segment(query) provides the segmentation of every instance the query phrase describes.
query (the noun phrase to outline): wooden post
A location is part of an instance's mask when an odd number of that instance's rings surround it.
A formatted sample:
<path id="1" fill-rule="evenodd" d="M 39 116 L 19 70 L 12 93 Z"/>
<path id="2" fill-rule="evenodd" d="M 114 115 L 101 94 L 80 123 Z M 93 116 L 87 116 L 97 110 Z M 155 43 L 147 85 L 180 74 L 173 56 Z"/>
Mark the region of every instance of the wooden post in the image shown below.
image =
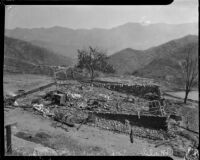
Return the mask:
<path id="1" fill-rule="evenodd" d="M 4 128 L 6 128 L 6 138 L 7 144 L 6 142 L 7 146 L 7 153 L 12 153 L 12 148 L 11 135 L 11 125 L 8 125 Z"/>
<path id="2" fill-rule="evenodd" d="M 6 152 L 11 154 L 12 152 L 12 144 L 11 137 L 12 135 L 11 130 L 11 126 L 17 125 L 17 123 L 11 123 L 13 124 L 9 124 L 5 125 L 6 131 L 6 141 L 7 151 Z"/>
<path id="3" fill-rule="evenodd" d="M 133 143 L 134 142 L 133 137 L 133 128 L 131 126 L 130 135 L 130 142 Z"/>

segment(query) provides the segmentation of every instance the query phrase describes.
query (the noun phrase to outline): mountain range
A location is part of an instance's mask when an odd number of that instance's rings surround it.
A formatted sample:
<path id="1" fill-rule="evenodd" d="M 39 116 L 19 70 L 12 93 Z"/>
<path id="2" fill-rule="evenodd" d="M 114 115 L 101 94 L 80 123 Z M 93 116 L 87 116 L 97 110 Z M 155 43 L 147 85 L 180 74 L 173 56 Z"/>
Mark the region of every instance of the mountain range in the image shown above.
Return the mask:
<path id="1" fill-rule="evenodd" d="M 159 46 L 150 48 L 151 49 L 143 50 L 136 50 L 129 48 L 120 51 L 110 56 L 109 61 L 114 67 L 118 73 L 119 74 L 130 74 L 143 77 L 158 79 L 162 80 L 177 81 L 179 84 L 181 77 L 182 79 L 180 63 L 185 58 L 188 51 L 192 58 L 194 55 L 197 59 L 198 57 L 198 36 L 194 35 L 189 35 L 178 39 L 172 40 Z"/>
<path id="2" fill-rule="evenodd" d="M 114 67 L 117 71 L 118 73 L 122 74 L 127 73 L 131 73 L 147 65 L 151 62 L 156 59 L 171 58 L 176 58 L 173 60 L 181 60 L 181 55 L 184 55 L 184 51 L 181 51 L 188 47 L 188 45 L 193 44 L 194 44 L 195 49 L 198 45 L 198 36 L 194 35 L 188 35 L 181 38 L 173 40 L 158 46 L 150 48 L 146 50 L 137 50 L 129 48 L 124 49 L 118 52 L 117 52 L 110 56 L 109 61 Z"/>
<path id="3" fill-rule="evenodd" d="M 19 72 L 30 73 L 41 72 L 41 74 L 45 70 L 49 70 L 51 65 L 52 66 L 58 66 L 63 65 L 67 66 L 71 65 L 72 59 L 71 61 L 69 57 L 61 56 L 63 55 L 58 55 L 51 51 L 47 49 L 36 46 L 28 42 L 4 36 L 4 71 L 15 72 Z"/>
<path id="4" fill-rule="evenodd" d="M 189 35 L 182 38 L 170 41 L 170 42 L 164 44 L 157 47 L 152 48 L 146 51 L 151 56 L 150 60 L 147 65 L 146 65 L 135 71 L 135 75 L 144 77 L 157 79 L 171 81 L 171 82 L 179 84 L 183 82 L 182 70 L 180 64 L 186 57 L 188 53 L 192 59 L 192 57 L 198 59 L 198 36 L 193 35 Z"/>
<path id="5" fill-rule="evenodd" d="M 179 62 L 183 60 L 188 48 L 192 46 L 193 50 L 190 55 L 197 56 L 198 46 L 198 25 L 194 23 L 178 24 L 166 24 L 162 23 L 158 24 L 143 25 L 138 23 L 129 23 L 109 29 L 75 29 L 77 30 L 62 27 L 42 28 L 26 29 L 18 28 L 11 30 L 5 30 L 5 41 L 4 66 L 11 67 L 17 68 L 22 71 L 26 68 L 34 68 L 33 66 L 38 64 L 55 65 L 70 65 L 75 62 L 77 54 L 77 49 L 78 49 L 90 46 L 96 46 L 102 49 L 107 49 L 110 63 L 114 66 L 117 74 L 132 74 L 138 76 L 158 79 L 175 81 L 179 82 L 180 78 L 180 67 Z"/>
<path id="6" fill-rule="evenodd" d="M 154 46 L 157 46 L 167 42 L 168 41 L 185 36 L 189 34 L 198 35 L 198 27 L 197 23 L 173 24 L 158 23 L 154 24 L 144 25 L 140 23 L 126 23 L 126 24 L 108 29 L 95 28 L 93 29 L 74 29 L 62 27 L 41 28 L 37 28 L 29 29 L 24 28 L 6 29 L 5 32 L 5 36 L 11 37 L 29 42 L 40 47 L 46 48 L 58 54 L 66 56 L 73 58 L 76 58 L 77 54 L 77 49 L 81 49 L 89 46 L 93 46 L 107 51 L 108 55 L 110 55 L 121 50 L 125 48 L 133 48 L 136 50 L 144 50 Z"/>

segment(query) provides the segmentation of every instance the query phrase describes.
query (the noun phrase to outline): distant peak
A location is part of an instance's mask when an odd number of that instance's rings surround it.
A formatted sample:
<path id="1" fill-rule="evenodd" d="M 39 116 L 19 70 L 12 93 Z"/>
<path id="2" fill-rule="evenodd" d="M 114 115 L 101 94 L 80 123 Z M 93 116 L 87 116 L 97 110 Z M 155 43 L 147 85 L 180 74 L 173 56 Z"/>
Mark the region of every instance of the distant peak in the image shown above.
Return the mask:
<path id="1" fill-rule="evenodd" d="M 113 29 L 124 27 L 135 26 L 141 26 L 141 24 L 139 23 L 133 22 L 129 22 L 124 24 L 123 24 L 110 28 Z"/>
<path id="2" fill-rule="evenodd" d="M 141 26 L 141 23 L 135 22 L 130 22 L 126 23 L 120 26 L 133 26 L 133 25 L 137 26 Z"/>
<path id="3" fill-rule="evenodd" d="M 117 25 L 113 27 L 109 28 L 101 28 L 97 27 L 89 28 L 73 28 L 65 26 L 60 26 L 54 25 L 56 26 L 42 27 L 34 27 L 30 28 L 18 27 L 12 29 L 6 28 L 6 30 L 23 30 L 21 29 L 25 30 L 38 29 L 60 29 L 77 30 L 96 30 L 101 29 L 105 30 L 114 29 L 120 27 L 139 26 L 138 27 L 144 26 L 155 25 L 163 26 L 164 25 L 198 25 L 198 23 L 196 22 L 187 22 L 183 23 L 173 24 L 162 22 L 154 23 L 149 20 L 143 20 L 145 21 L 134 22 L 130 22 L 124 23 L 120 25 Z"/>
<path id="4" fill-rule="evenodd" d="M 123 50 L 127 51 L 133 51 L 133 49 L 131 48 L 127 48 Z"/>
<path id="5" fill-rule="evenodd" d="M 198 36 L 193 34 L 189 34 L 185 36 L 185 38 L 190 37 L 198 37 Z"/>
<path id="6" fill-rule="evenodd" d="M 56 29 L 67 29 L 67 27 L 59 26 L 53 26 L 49 28 Z"/>
<path id="7" fill-rule="evenodd" d="M 126 48 L 120 51 L 121 52 L 125 52 L 123 51 L 128 52 L 136 52 L 141 50 L 137 50 L 130 48 Z"/>
<path id="8" fill-rule="evenodd" d="M 13 29 L 8 29 L 11 30 L 20 30 L 25 29 L 27 28 L 23 28 L 17 27 Z"/>
<path id="9" fill-rule="evenodd" d="M 149 22 L 142 22 L 141 25 L 144 26 L 148 26 L 152 24 Z"/>
<path id="10" fill-rule="evenodd" d="M 198 37 L 198 35 L 189 34 L 183 37 L 172 40 L 172 41 L 179 40 L 184 40 L 182 39 L 189 40 L 196 40 Z"/>

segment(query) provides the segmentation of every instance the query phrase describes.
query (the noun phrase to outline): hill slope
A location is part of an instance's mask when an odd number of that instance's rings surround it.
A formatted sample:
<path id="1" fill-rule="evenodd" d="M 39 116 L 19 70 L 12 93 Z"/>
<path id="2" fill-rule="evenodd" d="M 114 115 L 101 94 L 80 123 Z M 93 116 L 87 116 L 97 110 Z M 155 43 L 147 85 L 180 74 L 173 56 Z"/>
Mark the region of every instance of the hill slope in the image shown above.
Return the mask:
<path id="1" fill-rule="evenodd" d="M 65 66 L 71 65 L 71 60 L 70 58 L 59 55 L 56 54 L 44 48 L 39 47 L 31 44 L 31 43 L 20 40 L 7 37 L 5 37 L 4 42 L 4 70 L 10 71 L 25 72 L 29 72 L 34 70 L 39 65 L 53 66 L 62 65 L 67 65 Z"/>
<path id="2" fill-rule="evenodd" d="M 98 29 L 100 28 L 93 29 L 73 29 L 61 27 L 44 28 L 26 29 L 18 28 L 11 30 L 6 30 L 5 34 L 10 37 L 28 41 L 36 45 L 43 46 L 59 54 L 69 56 L 76 59 L 77 53 L 77 49 L 82 49 L 83 47 L 94 46 L 107 50 L 109 55 L 125 48 L 133 48 L 139 50 L 143 50 L 155 46 L 162 44 L 173 39 L 182 37 L 189 34 L 198 34 L 198 26 L 196 23 L 176 24 L 168 24 L 160 23 L 147 25 L 143 25 L 139 23 L 126 23 L 126 24 L 112 28 L 108 29 Z"/>
<path id="3" fill-rule="evenodd" d="M 198 36 L 193 35 L 189 35 L 179 39 L 173 40 L 159 46 L 155 47 L 145 50 L 140 51 L 131 49 L 125 49 L 112 55 L 111 55 L 109 60 L 111 64 L 112 64 L 119 74 L 130 73 L 134 73 L 135 71 L 135 75 L 147 77 L 152 78 L 166 78 L 175 75 L 179 72 L 179 61 L 183 59 L 186 53 L 186 49 L 190 46 L 192 45 L 194 49 L 192 53 L 192 54 L 197 56 L 198 44 Z"/>
<path id="4" fill-rule="evenodd" d="M 114 54 L 109 57 L 109 63 L 112 64 L 117 72 L 117 73 L 122 74 L 131 73 L 136 70 L 140 68 L 141 68 L 141 66 L 147 63 L 146 55 L 144 51 L 134 50 L 130 48 L 128 48 L 123 50 L 122 50 Z"/>
<path id="5" fill-rule="evenodd" d="M 179 65 L 181 60 L 182 61 L 186 56 L 188 52 L 188 48 L 192 48 L 192 49 L 189 53 L 193 57 L 198 57 L 198 38 L 199 37 L 190 35 L 180 39 L 171 41 L 165 44 L 155 48 L 153 48 L 149 50 L 151 55 L 155 58 L 152 58 L 151 62 L 139 69 L 137 71 L 136 75 L 146 77 L 169 81 L 177 83 L 180 83 L 182 78 L 180 65 Z"/>

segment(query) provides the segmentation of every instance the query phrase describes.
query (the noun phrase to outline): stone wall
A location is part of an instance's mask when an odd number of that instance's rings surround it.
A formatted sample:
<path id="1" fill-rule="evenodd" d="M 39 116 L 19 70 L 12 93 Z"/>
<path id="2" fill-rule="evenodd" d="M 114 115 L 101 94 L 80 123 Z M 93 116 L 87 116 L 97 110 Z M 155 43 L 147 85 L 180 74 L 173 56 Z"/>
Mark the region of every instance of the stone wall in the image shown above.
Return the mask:
<path id="1" fill-rule="evenodd" d="M 146 128 L 159 130 L 161 129 L 166 131 L 167 129 L 167 121 L 166 123 L 167 117 L 154 116 L 140 115 L 140 119 L 138 116 L 138 115 L 119 114 L 107 113 L 93 113 L 95 117 L 108 120 L 112 120 L 120 122 L 123 124 L 125 124 L 125 120 L 129 120 L 131 125 L 134 126 L 142 127 Z"/>
<path id="2" fill-rule="evenodd" d="M 126 119 L 129 120 L 133 130 L 133 135 L 137 137 L 143 138 L 147 138 L 153 140 L 161 140 L 165 139 L 165 137 L 163 133 L 166 133 L 166 128 L 167 130 L 166 123 L 166 118 L 164 117 L 149 117 L 145 116 L 140 117 L 140 119 L 135 115 L 124 115 L 120 114 L 104 113 L 93 113 L 93 117 L 94 119 L 93 123 L 89 123 L 90 125 L 114 132 L 126 134 L 130 134 L 130 127 L 125 121 Z"/>
<path id="3" fill-rule="evenodd" d="M 148 93 L 152 93 L 158 95 L 160 98 L 161 94 L 159 86 L 155 85 L 132 85 L 117 83 L 108 82 L 100 81 L 95 81 L 94 84 L 95 86 L 102 87 L 112 90 L 124 93 L 132 94 L 134 96 L 143 97 Z"/>

